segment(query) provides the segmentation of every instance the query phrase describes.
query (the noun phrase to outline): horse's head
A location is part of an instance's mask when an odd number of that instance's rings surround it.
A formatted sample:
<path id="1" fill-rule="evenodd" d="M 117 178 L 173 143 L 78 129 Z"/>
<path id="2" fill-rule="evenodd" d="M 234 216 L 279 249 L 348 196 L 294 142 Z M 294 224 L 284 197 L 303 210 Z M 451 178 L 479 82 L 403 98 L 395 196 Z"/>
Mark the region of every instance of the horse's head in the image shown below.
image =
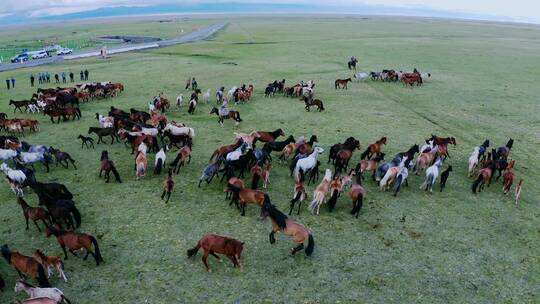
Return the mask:
<path id="1" fill-rule="evenodd" d="M 213 107 L 210 112 L 209 114 L 217 114 L 218 113 L 218 109 L 215 107 Z"/>

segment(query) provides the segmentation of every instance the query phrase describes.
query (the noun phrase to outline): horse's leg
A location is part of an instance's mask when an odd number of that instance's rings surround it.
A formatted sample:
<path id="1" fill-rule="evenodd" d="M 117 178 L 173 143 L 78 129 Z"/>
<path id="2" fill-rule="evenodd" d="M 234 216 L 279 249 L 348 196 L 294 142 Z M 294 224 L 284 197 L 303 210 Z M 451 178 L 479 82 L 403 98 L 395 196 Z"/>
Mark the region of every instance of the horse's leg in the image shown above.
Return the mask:
<path id="1" fill-rule="evenodd" d="M 166 194 L 166 190 L 164 189 L 161 196 L 161 198 L 163 201 Z"/>
<path id="2" fill-rule="evenodd" d="M 66 247 L 65 245 L 61 245 L 61 247 L 64 253 L 64 259 L 66 260 L 68 259 L 67 250 L 66 252 Z"/>
<path id="3" fill-rule="evenodd" d="M 272 231 L 269 235 L 269 240 L 271 244 L 274 244 L 276 240 L 275 239 L 275 231 Z"/>
<path id="4" fill-rule="evenodd" d="M 38 225 L 36 220 L 33 220 L 34 223 L 39 232 L 41 232 L 41 230 L 39 226 Z M 27 223 L 27 229 L 28 227 L 28 221 Z"/>
<path id="5" fill-rule="evenodd" d="M 167 198 L 165 202 L 166 203 L 168 203 L 169 199 L 170 199 L 171 193 L 169 190 L 167 193 Z"/>
<path id="6" fill-rule="evenodd" d="M 293 255 L 297 252 L 303 249 L 304 248 L 304 244 L 302 243 L 300 243 L 297 247 L 293 248 L 292 247 L 291 254 L 292 255 Z"/>
<path id="7" fill-rule="evenodd" d="M 207 260 L 209 252 L 206 250 L 204 250 L 204 253 L 202 257 L 202 260 L 205 266 L 207 271 L 210 272 L 211 272 L 211 270 L 208 265 Z"/>
<path id="8" fill-rule="evenodd" d="M 99 176 L 101 178 L 103 170 L 104 169 L 100 169 Z"/>
<path id="9" fill-rule="evenodd" d="M 216 254 L 215 253 L 215 252 L 211 250 L 210 252 L 209 250 L 209 254 L 213 256 L 217 259 L 218 259 L 219 263 L 220 262 L 224 261 Z"/>
<path id="10" fill-rule="evenodd" d="M 245 202 L 241 202 L 242 212 L 241 211 L 241 216 L 245 216 L 245 208 L 246 204 Z"/>

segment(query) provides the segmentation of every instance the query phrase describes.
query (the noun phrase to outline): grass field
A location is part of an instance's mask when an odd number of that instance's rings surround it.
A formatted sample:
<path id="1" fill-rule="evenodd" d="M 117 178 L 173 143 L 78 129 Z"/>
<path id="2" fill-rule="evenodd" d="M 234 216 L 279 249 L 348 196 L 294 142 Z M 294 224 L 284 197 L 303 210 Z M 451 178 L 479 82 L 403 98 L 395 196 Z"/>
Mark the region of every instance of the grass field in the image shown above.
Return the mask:
<path id="1" fill-rule="evenodd" d="M 540 303 L 539 172 L 540 125 L 539 114 L 540 34 L 538 28 L 522 25 L 423 19 L 285 16 L 281 17 L 231 17 L 229 26 L 209 41 L 111 57 L 106 60 L 91 59 L 0 74 L 0 111 L 13 115 L 7 100 L 27 98 L 33 92 L 25 79 L 43 69 L 55 71 L 89 69 L 92 80 L 124 82 L 126 90 L 116 98 L 82 104 L 83 120 L 53 125 L 42 116 L 32 114 L 42 122 L 41 132 L 25 137 L 31 143 L 53 145 L 71 153 L 78 162 L 79 171 L 54 168 L 48 175 L 37 165 L 37 180 L 64 182 L 75 195 L 75 201 L 83 216 L 81 230 L 98 236 L 105 262 L 100 268 L 92 262 L 70 257 L 66 264 L 69 283 L 52 280 L 74 303 L 289 303 Z M 312 257 L 288 255 L 292 240 L 278 233 L 276 245 L 269 245 L 270 221 L 258 221 L 259 210 L 250 205 L 244 218 L 224 201 L 223 185 L 216 182 L 197 190 L 200 173 L 215 147 L 232 142 L 235 129 L 230 121 L 222 129 L 209 113 L 210 105 L 200 104 L 194 116 L 188 116 L 186 107 L 167 114 L 170 119 L 184 122 L 197 129 L 193 160 L 175 179 L 178 185 L 168 206 L 159 199 L 163 176 L 135 180 L 132 157 L 123 145 L 100 145 L 94 150 L 81 150 L 76 137 L 97 124 L 93 113 L 105 113 L 110 106 L 145 109 L 148 101 L 161 90 L 172 99 L 183 90 L 184 81 L 194 75 L 204 90 L 253 83 L 256 93 L 251 103 L 235 106 L 244 119 L 238 131 L 283 129 L 294 136 L 317 134 L 321 145 L 325 148 L 350 136 L 360 138 L 362 149 L 382 136 L 388 136 L 387 155 L 392 155 L 422 141 L 433 133 L 457 138 L 458 145 L 450 148 L 451 158 L 444 163 L 454 167 L 445 192 L 429 194 L 417 189 L 424 177 L 410 176 L 409 186 L 396 198 L 378 191 L 373 182 L 367 182 L 368 199 L 359 219 L 350 218 L 350 198 L 342 196 L 334 213 L 328 213 L 325 207 L 317 217 L 304 210 L 297 220 L 311 229 L 317 246 Z M 516 160 L 516 177 L 525 179 L 521 205 L 516 208 L 511 197 L 504 197 L 499 182 L 475 197 L 470 190 L 472 180 L 466 177 L 467 160 L 473 148 L 489 138 L 494 146 L 504 145 L 510 136 L 516 140 L 511 157 Z M 28 255 L 38 247 L 49 254 L 61 255 L 61 250 L 54 239 L 47 239 L 34 228 L 24 231 L 24 219 L 12 193 L 5 184 L 1 188 L 0 241 Z M 228 261 L 221 264 L 210 258 L 213 274 L 206 273 L 199 257 L 187 259 L 185 253 L 205 233 L 225 234 L 246 241 L 242 271 L 234 269 Z M 352 76 L 345 63 L 352 54 L 359 58 L 359 70 L 366 71 L 388 68 L 428 71 L 434 76 L 421 87 L 409 88 L 399 84 L 375 82 L 352 83 L 347 90 L 334 91 L 333 80 Z M 290 84 L 313 78 L 317 97 L 325 101 L 326 112 L 305 112 L 300 101 L 278 97 L 266 100 L 262 94 L 266 83 L 283 78 Z M 294 182 L 285 166 L 275 162 L 268 193 L 280 209 L 287 210 Z M 108 149 L 125 182 L 106 184 L 98 178 L 100 150 Z M 17 272 L 1 260 L 0 273 L 10 286 L 0 294 L 1 304 L 24 297 L 11 291 Z M 150 23 L 129 34 L 154 35 L 162 24 Z M 16 89 L 6 93 L 3 80 L 12 74 L 20 80 Z M 27 189 L 25 198 L 32 204 L 37 204 L 37 196 Z M 196 19 L 187 27 L 216 20 Z M 81 25 L 78 31 L 96 29 L 93 25 Z M 14 39 L 1 32 L 2 43 Z M 361 154 L 354 154 L 354 164 Z"/>

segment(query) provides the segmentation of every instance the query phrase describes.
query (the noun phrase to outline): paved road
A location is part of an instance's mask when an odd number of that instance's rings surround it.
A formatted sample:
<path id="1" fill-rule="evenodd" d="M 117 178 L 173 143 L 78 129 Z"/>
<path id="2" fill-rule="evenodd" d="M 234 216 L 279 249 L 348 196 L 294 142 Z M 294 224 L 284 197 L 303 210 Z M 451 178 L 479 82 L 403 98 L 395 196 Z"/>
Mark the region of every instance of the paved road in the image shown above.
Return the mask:
<path id="1" fill-rule="evenodd" d="M 192 32 L 176 38 L 149 43 L 136 44 L 111 48 L 107 50 L 107 55 L 147 49 L 165 47 L 174 45 L 194 42 L 206 39 L 210 37 L 227 25 L 227 23 L 217 23 L 203 29 Z M 23 63 L 12 63 L 0 64 L 0 72 L 36 66 L 48 64 L 51 64 L 65 60 L 70 60 L 100 56 L 100 50 L 95 51 L 87 51 L 64 56 L 58 56 L 35 60 L 30 60 Z"/>

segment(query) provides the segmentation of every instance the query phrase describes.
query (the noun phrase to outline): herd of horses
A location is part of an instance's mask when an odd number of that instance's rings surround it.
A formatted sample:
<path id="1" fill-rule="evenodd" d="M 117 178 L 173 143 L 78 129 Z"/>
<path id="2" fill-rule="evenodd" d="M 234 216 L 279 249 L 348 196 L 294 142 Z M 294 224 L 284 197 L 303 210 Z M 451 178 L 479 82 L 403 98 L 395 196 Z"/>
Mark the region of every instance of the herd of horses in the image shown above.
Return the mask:
<path id="1" fill-rule="evenodd" d="M 294 246 L 291 250 L 292 255 L 303 250 L 308 257 L 314 253 L 315 243 L 313 234 L 306 226 L 291 218 L 292 213 L 301 214 L 302 205 L 308 198 L 308 187 L 313 182 L 317 183 L 307 208 L 312 214 L 320 214 L 322 205 L 328 205 L 328 212 L 336 212 L 344 193 L 349 196 L 351 207 L 349 213 L 356 218 L 360 216 L 368 192 L 365 182 L 366 171 L 379 191 L 391 191 L 395 197 L 409 184 L 409 172 L 426 175 L 420 189 L 431 192 L 439 177 L 441 193 L 453 169 L 451 165 L 442 170 L 450 158 L 449 145 L 457 145 L 456 138 L 431 135 L 422 146 L 414 144 L 388 159 L 384 151 L 389 139 L 384 135 L 363 149 L 359 139 L 352 136 L 325 149 L 319 144 L 317 135 L 295 136 L 279 128 L 273 131 L 257 130 L 247 133 L 234 133 L 232 143 L 215 148 L 198 181 L 198 187 L 218 179 L 224 184 L 224 193 L 230 207 L 235 206 L 243 217 L 249 205 L 257 206 L 260 219 L 270 219 L 271 227 L 268 239 L 271 244 L 276 243 L 276 233 L 280 232 L 292 238 Z M 54 156 L 57 166 L 76 169 L 75 160 L 66 152 L 44 145 L 32 145 L 11 134 L 0 138 L 0 167 L 22 210 L 27 230 L 30 229 L 29 221 L 48 238 L 53 236 L 64 253 L 64 260 L 68 259 L 68 251 L 76 257 L 79 250 L 84 250 L 84 261 L 91 255 L 98 267 L 103 260 L 97 238 L 88 233 L 78 232 L 82 224 L 82 216 L 76 206 L 73 195 L 64 184 L 56 182 L 37 182 L 34 165 L 41 162 L 48 172 Z M 90 127 L 87 135 L 80 134 L 81 149 L 94 149 L 96 144 L 123 143 L 133 155 L 133 176 L 143 180 L 149 172 L 149 153 L 154 153 L 153 176 L 168 172 L 162 184 L 161 199 L 168 204 L 175 186 L 175 175 L 191 161 L 195 130 L 183 123 L 176 122 L 166 117 L 171 105 L 161 93 L 148 107 L 149 111 L 111 107 L 106 114 L 95 113 L 96 126 Z M 55 271 L 62 280 L 67 281 L 62 259 L 57 256 L 47 256 L 40 249 L 29 255 L 12 250 L 7 244 L 1 247 L 2 256 L 21 276 L 17 290 L 25 291 L 35 298 L 54 299 L 51 303 L 70 302 L 60 290 L 51 287 L 49 279 Z M 79 103 L 93 98 L 114 97 L 124 89 L 123 84 L 106 82 L 78 85 L 73 88 L 39 89 L 28 101 L 10 103 L 16 110 L 33 112 L 35 106 L 46 115 L 66 119 L 71 108 L 80 116 Z M 490 185 L 495 174 L 503 178 L 503 193 L 508 194 L 514 182 L 515 160 L 510 159 L 513 143 L 512 139 L 505 145 L 489 151 L 489 140 L 474 148 L 468 162 L 468 176 L 476 176 L 471 187 L 473 193 L 481 192 Z M 212 272 L 207 259 L 210 254 L 221 262 L 220 254 L 226 256 L 236 268 L 242 268 L 241 258 L 245 242 L 226 236 L 210 234 L 203 236 L 192 249 L 187 250 L 188 257 L 194 257 L 202 247 L 203 252 L 202 261 L 207 271 Z M 315 84 L 312 80 L 288 86 L 284 79 L 267 84 L 264 92 L 265 98 L 281 94 L 304 101 L 306 112 L 314 105 L 320 112 L 325 110 L 323 102 L 315 97 Z M 274 166 L 285 166 L 290 172 L 292 193 L 287 212 L 283 212 L 273 203 L 269 193 L 271 172 Z M 389 70 L 368 74 L 373 80 L 400 81 L 407 85 L 422 84 L 422 75 L 415 69 L 411 74 Z M 113 175 L 115 182 L 122 183 L 119 169 L 106 150 L 101 150 L 99 175 L 108 183 Z M 252 85 L 232 88 L 228 95 L 239 102 L 247 102 L 253 95 Z M 222 127 L 225 119 L 233 119 L 237 124 L 242 121 L 239 111 L 229 111 L 226 117 L 214 106 L 209 113 L 217 116 Z M 23 197 L 25 188 L 29 188 L 37 195 L 39 206 L 31 206 Z M 191 94 L 188 113 L 194 114 L 201 90 L 195 89 Z M 321 156 L 328 152 L 327 167 L 320 182 Z M 352 79 L 335 80 L 335 89 L 345 89 Z M 222 86 L 215 96 L 218 103 L 226 96 Z M 21 279 L 27 277 L 33 278 L 40 287 L 34 287 Z M 177 148 L 173 161 L 167 162 L 167 153 Z M 2 112 L 0 119 L 4 128 L 11 130 L 4 122 L 9 118 Z M 517 206 L 522 184 L 520 179 L 515 196 Z M 351 162 L 356 151 L 362 151 L 357 162 Z M 354 78 L 367 77 L 358 72 Z M 4 283 L 0 276 L 0 290 Z M 97 142 L 92 138 L 90 134 L 97 136 Z M 202 97 L 207 100 L 209 91 Z"/>

